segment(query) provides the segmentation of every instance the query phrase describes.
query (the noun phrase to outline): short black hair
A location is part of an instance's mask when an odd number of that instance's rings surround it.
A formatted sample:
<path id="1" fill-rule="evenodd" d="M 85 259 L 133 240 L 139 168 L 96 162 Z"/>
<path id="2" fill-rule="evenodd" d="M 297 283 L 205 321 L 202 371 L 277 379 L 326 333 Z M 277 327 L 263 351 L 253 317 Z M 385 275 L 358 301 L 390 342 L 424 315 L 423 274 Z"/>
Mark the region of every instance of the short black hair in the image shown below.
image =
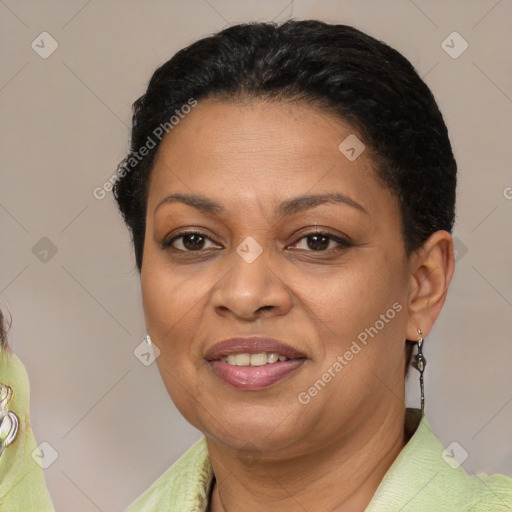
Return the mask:
<path id="1" fill-rule="evenodd" d="M 229 99 L 248 97 L 284 99 L 303 99 L 315 104 L 322 104 L 356 127 L 378 159 L 376 172 L 392 190 L 400 202 L 405 246 L 408 254 L 422 245 L 431 234 L 438 230 L 452 231 L 455 213 L 456 165 L 444 120 L 431 91 L 405 57 L 386 44 L 350 26 L 329 24 L 314 20 L 290 20 L 281 24 L 260 22 L 234 25 L 212 36 L 201 39 L 181 50 L 154 72 L 145 94 L 134 102 L 130 151 L 121 164 L 127 172 L 119 174 L 113 189 L 119 208 L 132 235 L 137 268 L 141 269 L 145 231 L 147 190 L 152 164 L 160 142 L 157 138 L 155 145 L 144 158 L 132 158 L 147 142 L 157 126 L 163 125 L 192 98 L 196 100 L 214 96 Z"/>
<path id="2" fill-rule="evenodd" d="M 145 230 L 148 184 L 153 162 L 161 140 L 154 141 L 155 128 L 169 124 L 169 119 L 191 102 L 211 97 L 229 100 L 258 98 L 277 101 L 300 100 L 327 109 L 357 129 L 374 158 L 376 174 L 398 199 L 401 212 L 404 245 L 408 255 L 421 246 L 431 234 L 438 230 L 452 231 L 455 215 L 456 180 L 457 168 L 444 120 L 432 93 L 407 59 L 393 48 L 353 27 L 314 20 L 290 20 L 280 24 L 269 22 L 257 22 L 234 25 L 208 37 L 203 38 L 182 49 L 155 71 L 144 94 L 134 102 L 130 151 L 119 166 L 113 192 L 124 219 L 131 232 L 137 268 L 141 271 Z M 141 158 L 140 149 L 148 146 L 150 138 L 153 143 Z"/>

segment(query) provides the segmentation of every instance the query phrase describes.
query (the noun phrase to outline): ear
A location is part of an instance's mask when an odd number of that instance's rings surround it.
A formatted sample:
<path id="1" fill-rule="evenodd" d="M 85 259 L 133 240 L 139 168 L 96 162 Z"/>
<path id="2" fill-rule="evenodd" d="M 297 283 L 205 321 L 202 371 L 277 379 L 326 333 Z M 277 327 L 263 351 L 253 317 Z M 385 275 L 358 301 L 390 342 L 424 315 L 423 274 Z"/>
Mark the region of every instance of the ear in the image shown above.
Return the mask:
<path id="1" fill-rule="evenodd" d="M 418 329 L 421 329 L 423 338 L 428 335 L 444 304 L 449 286 L 454 272 L 455 264 L 452 236 L 447 231 L 441 230 L 433 233 L 425 243 L 412 256 L 410 262 L 410 271 L 408 305 L 409 320 L 407 327 L 407 339 L 415 341 L 419 338 Z"/>

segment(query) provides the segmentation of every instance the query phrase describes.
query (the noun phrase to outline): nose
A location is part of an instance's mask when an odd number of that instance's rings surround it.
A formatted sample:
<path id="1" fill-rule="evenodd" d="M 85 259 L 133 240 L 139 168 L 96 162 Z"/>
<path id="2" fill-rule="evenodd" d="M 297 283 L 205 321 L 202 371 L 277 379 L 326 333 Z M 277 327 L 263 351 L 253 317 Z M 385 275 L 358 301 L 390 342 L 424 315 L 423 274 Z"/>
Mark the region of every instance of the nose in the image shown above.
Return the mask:
<path id="1" fill-rule="evenodd" d="M 265 249 L 254 261 L 246 260 L 235 251 L 227 264 L 231 267 L 224 272 L 224 277 L 217 283 L 217 287 L 212 296 L 212 303 L 217 314 L 225 316 L 231 315 L 240 319 L 251 320 L 264 317 L 266 318 L 285 314 L 290 310 L 292 302 L 290 290 L 277 270 L 273 268 L 269 250 Z"/>

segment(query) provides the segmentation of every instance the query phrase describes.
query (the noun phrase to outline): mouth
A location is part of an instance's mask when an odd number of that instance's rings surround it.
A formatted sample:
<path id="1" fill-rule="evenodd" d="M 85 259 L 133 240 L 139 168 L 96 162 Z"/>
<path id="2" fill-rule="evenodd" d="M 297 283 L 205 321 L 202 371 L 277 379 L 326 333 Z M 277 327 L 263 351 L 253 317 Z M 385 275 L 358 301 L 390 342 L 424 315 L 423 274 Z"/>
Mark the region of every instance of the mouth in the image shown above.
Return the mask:
<path id="1" fill-rule="evenodd" d="M 239 337 L 228 339 L 215 344 L 212 348 L 208 350 L 205 356 L 214 374 L 235 388 L 247 390 L 256 390 L 265 388 L 282 380 L 296 371 L 303 365 L 307 358 L 303 353 L 280 341 L 272 338 L 256 337 Z"/>
<path id="2" fill-rule="evenodd" d="M 259 367 L 268 364 L 273 364 L 279 361 L 282 362 L 290 359 L 284 355 L 276 352 L 262 352 L 258 353 L 245 353 L 231 354 L 219 360 L 232 366 L 244 366 Z"/>

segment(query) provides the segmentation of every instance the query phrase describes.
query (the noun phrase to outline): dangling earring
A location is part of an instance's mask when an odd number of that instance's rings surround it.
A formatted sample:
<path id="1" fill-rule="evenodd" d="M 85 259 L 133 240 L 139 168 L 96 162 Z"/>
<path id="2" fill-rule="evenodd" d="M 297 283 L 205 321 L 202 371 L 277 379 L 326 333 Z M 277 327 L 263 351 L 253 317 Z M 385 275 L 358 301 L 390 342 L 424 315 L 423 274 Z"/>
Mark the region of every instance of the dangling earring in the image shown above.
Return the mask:
<path id="1" fill-rule="evenodd" d="M 143 340 L 144 342 L 150 346 L 152 345 L 152 342 L 150 336 L 147 334 L 146 334 Z"/>
<path id="2" fill-rule="evenodd" d="M 421 329 L 418 329 L 418 334 L 421 336 L 417 342 L 418 346 L 418 351 L 413 361 L 412 366 L 417 369 L 420 373 L 420 381 L 421 403 L 421 415 L 424 416 L 424 390 L 423 373 L 427 362 L 422 352 L 423 340 L 422 333 Z"/>

